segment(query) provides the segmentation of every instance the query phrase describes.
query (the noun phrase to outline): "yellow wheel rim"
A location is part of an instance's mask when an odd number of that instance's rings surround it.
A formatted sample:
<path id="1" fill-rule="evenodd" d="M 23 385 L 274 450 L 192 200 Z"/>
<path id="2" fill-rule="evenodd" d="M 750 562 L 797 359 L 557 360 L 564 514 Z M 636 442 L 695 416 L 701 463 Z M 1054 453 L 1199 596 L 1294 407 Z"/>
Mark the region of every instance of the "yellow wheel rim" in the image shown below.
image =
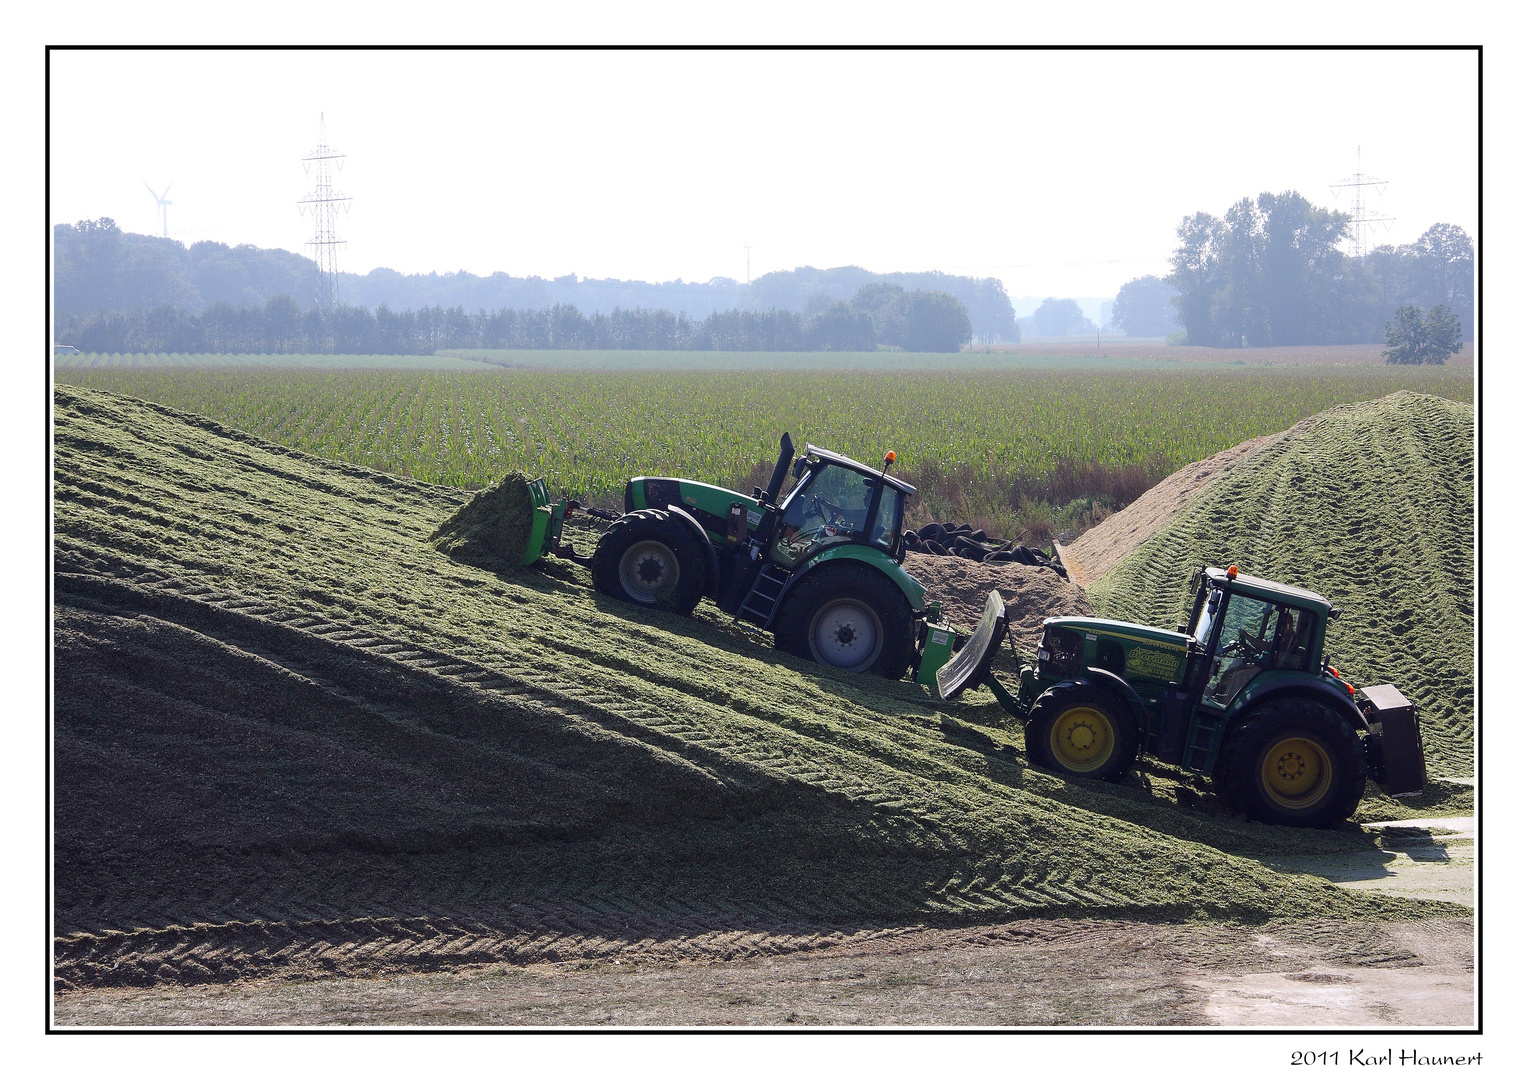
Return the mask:
<path id="1" fill-rule="evenodd" d="M 1270 798 L 1279 806 L 1290 809 L 1303 809 L 1318 803 L 1329 789 L 1332 781 L 1332 764 L 1326 749 L 1315 741 L 1301 737 L 1290 737 L 1277 742 L 1267 750 L 1263 759 L 1262 772 L 1263 785 Z"/>
<path id="2" fill-rule="evenodd" d="M 1063 712 L 1052 726 L 1050 734 L 1050 747 L 1055 758 L 1061 766 L 1071 771 L 1082 773 L 1089 772 L 1103 764 L 1112 755 L 1115 745 L 1115 732 L 1110 717 L 1089 706 L 1077 706 Z"/>

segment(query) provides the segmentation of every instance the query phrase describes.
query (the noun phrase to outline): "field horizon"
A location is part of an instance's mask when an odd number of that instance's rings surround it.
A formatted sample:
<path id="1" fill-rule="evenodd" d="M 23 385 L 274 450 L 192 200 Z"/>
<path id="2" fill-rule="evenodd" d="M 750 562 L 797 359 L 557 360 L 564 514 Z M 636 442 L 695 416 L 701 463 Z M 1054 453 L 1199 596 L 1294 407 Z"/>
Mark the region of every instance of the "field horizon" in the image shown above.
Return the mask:
<path id="1" fill-rule="evenodd" d="M 425 368 L 446 370 L 457 360 L 465 370 L 483 367 L 517 370 L 681 370 L 714 371 L 745 370 L 943 371 L 1054 370 L 1175 370 L 1229 367 L 1295 367 L 1302 368 L 1403 367 L 1384 364 L 1382 344 L 1217 348 L 1105 339 L 1099 345 L 1085 339 L 1066 339 L 1035 343 L 968 344 L 954 353 L 920 353 L 889 349 L 866 352 L 760 352 L 705 350 L 566 350 L 442 349 L 430 354 L 168 353 L 90 353 L 55 355 L 55 366 L 61 370 L 149 367 Z M 1461 352 L 1442 365 L 1426 365 L 1430 368 L 1473 369 L 1476 343 L 1466 342 Z"/>

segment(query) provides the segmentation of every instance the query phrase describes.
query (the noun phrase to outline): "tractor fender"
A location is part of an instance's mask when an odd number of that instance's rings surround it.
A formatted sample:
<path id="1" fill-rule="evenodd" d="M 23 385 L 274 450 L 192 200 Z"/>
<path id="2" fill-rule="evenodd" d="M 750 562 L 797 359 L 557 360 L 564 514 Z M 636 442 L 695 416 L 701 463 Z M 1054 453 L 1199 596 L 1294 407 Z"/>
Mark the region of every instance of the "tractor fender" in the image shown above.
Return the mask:
<path id="1" fill-rule="evenodd" d="M 1366 734 L 1370 731 L 1368 724 L 1352 699 L 1338 689 L 1318 680 L 1305 676 L 1267 682 L 1257 687 L 1245 697 L 1232 713 L 1228 714 L 1228 722 L 1233 723 L 1254 704 L 1265 703 L 1274 698 L 1299 696 L 1316 698 L 1323 704 L 1331 706 L 1358 732 Z"/>
<path id="2" fill-rule="evenodd" d="M 669 504 L 666 508 L 667 512 L 685 523 L 694 533 L 701 544 L 707 559 L 707 583 L 702 595 L 714 597 L 718 594 L 720 576 L 719 561 L 716 550 L 705 530 L 696 518 L 680 506 Z"/>
<path id="3" fill-rule="evenodd" d="M 1119 675 L 1102 668 L 1090 667 L 1086 669 L 1086 676 L 1069 679 L 1052 684 L 1037 697 L 1031 709 L 1037 708 L 1046 697 L 1061 689 L 1076 686 L 1089 686 L 1106 689 L 1117 696 L 1130 710 L 1137 724 L 1143 747 L 1150 732 L 1144 703 L 1137 692 Z"/>
<path id="4" fill-rule="evenodd" d="M 872 557 L 859 545 L 844 544 L 829 548 L 809 559 L 792 572 L 776 603 L 776 611 L 783 609 L 788 598 L 798 585 L 810 576 L 825 563 L 845 558 L 868 565 L 880 571 L 897 585 L 910 606 L 916 620 L 922 616 L 922 592 L 917 593 L 918 602 L 913 602 L 913 596 L 904 582 L 886 569 L 888 565 L 899 572 L 909 582 L 917 584 L 887 557 L 876 551 L 879 558 Z M 763 628 L 773 630 L 774 624 L 772 619 Z"/>
<path id="5" fill-rule="evenodd" d="M 896 584 L 915 613 L 924 612 L 926 589 L 884 551 L 859 543 L 842 543 L 830 546 L 813 555 L 793 571 L 790 579 L 781 595 L 781 603 L 801 578 L 825 563 L 839 559 L 852 559 L 875 568 Z"/>

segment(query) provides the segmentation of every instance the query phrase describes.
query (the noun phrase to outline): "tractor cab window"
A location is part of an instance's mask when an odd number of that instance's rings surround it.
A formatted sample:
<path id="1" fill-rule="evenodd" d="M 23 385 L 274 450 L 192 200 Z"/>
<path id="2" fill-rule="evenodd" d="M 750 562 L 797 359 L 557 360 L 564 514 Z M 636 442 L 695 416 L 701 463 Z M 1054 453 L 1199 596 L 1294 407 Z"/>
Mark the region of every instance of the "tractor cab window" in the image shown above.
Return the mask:
<path id="1" fill-rule="evenodd" d="M 1192 630 L 1193 635 L 1201 645 L 1208 649 L 1215 618 L 1224 599 L 1224 593 L 1217 588 L 1207 593 L 1204 604 L 1198 611 Z"/>
<path id="2" fill-rule="evenodd" d="M 889 551 L 894 547 L 900 532 L 902 493 L 894 488 L 884 486 L 876 518 L 869 537 L 870 542 Z"/>
<path id="3" fill-rule="evenodd" d="M 839 542 L 864 535 L 868 508 L 878 481 L 832 463 L 817 468 L 794 491 L 783 509 L 779 538 L 772 553 L 788 565 L 796 564 L 810 551 L 827 543 Z M 901 494 L 888 486 L 884 493 L 869 540 L 887 548 L 891 547 Z"/>
<path id="4" fill-rule="evenodd" d="M 1232 595 L 1225 601 L 1226 611 L 1213 651 L 1211 676 L 1205 691 L 1205 700 L 1227 706 L 1257 674 L 1267 670 L 1306 670 L 1309 666 L 1311 641 L 1315 619 L 1312 612 L 1241 595 Z"/>

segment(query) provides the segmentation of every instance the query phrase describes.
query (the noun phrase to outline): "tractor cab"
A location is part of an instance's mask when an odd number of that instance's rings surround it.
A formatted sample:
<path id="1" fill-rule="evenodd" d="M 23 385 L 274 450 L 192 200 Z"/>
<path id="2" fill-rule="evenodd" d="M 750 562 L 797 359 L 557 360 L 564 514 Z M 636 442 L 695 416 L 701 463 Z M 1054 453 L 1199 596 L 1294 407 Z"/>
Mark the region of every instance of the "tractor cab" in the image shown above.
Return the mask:
<path id="1" fill-rule="evenodd" d="M 924 648 L 923 639 L 940 610 L 902 566 L 904 505 L 917 489 L 886 474 L 896 455 L 889 450 L 880 469 L 811 445 L 799 456 L 787 432 L 766 487 L 755 487 L 751 495 L 678 477 L 636 477 L 627 483 L 624 512 L 601 537 L 590 563 L 596 590 L 635 604 L 688 614 L 703 597 L 710 597 L 721 612 L 774 634 L 776 648 L 849 672 L 872 671 L 899 679 L 916 659 L 944 662 L 952 639 L 947 629 L 942 630 L 943 654 Z"/>
<path id="2" fill-rule="evenodd" d="M 846 543 L 871 545 L 900 561 L 902 553 L 902 527 L 905 498 L 916 491 L 912 486 L 846 457 L 810 445 L 794 465 L 795 485 L 782 502 L 775 534 L 769 550 L 769 559 L 787 568 L 799 565 L 829 546 Z"/>
<path id="3" fill-rule="evenodd" d="M 1327 621 L 1341 614 L 1323 596 L 1307 590 L 1240 573 L 1234 566 L 1224 569 L 1205 567 L 1198 576 L 1195 600 L 1187 626 L 1194 641 L 1198 668 L 1189 672 L 1188 684 L 1198 696 L 1200 707 L 1219 712 L 1229 708 L 1255 684 L 1298 675 L 1313 676 L 1341 685 L 1335 678 L 1327 675 L 1321 662 Z"/>

